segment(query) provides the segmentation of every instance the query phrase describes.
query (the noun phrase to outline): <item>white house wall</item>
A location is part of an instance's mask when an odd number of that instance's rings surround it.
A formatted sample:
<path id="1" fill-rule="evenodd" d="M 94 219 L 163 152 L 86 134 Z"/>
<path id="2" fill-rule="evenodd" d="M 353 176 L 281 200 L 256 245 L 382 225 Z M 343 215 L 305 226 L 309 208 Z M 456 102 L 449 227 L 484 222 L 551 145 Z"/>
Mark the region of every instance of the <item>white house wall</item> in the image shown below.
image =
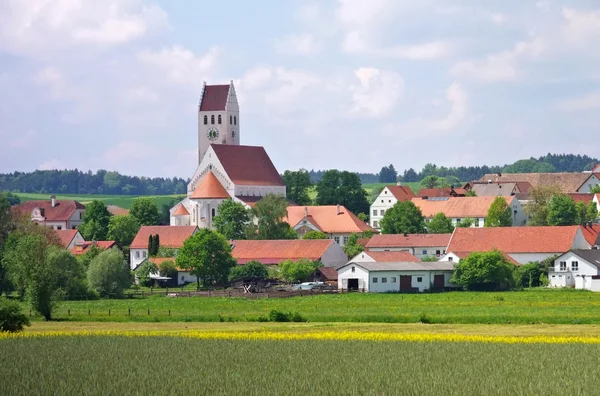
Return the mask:
<path id="1" fill-rule="evenodd" d="M 387 187 L 385 187 L 374 202 L 371 204 L 370 211 L 370 226 L 376 229 L 380 229 L 380 223 L 383 216 L 381 213 L 382 209 L 384 212 L 392 208 L 398 201 L 395 197 Z"/>
<path id="2" fill-rule="evenodd" d="M 520 264 L 526 264 L 530 262 L 538 262 L 556 256 L 565 252 L 550 252 L 548 253 L 508 253 L 508 255 Z"/>
<path id="3" fill-rule="evenodd" d="M 134 269 L 145 260 L 148 256 L 148 249 L 131 249 L 130 252 L 130 269 L 132 270 Z"/>
<path id="4" fill-rule="evenodd" d="M 586 289 L 591 290 L 592 286 L 592 276 L 598 275 L 598 267 L 572 252 L 568 252 L 559 257 L 554 261 L 554 265 L 549 274 L 550 287 L 557 287 L 574 286 L 579 289 Z M 566 266 L 564 270 L 561 270 L 560 265 L 561 262 L 565 262 Z M 573 261 L 578 263 L 577 269 L 573 269 Z"/>
<path id="5" fill-rule="evenodd" d="M 600 179 L 599 179 L 593 174 L 592 173 L 590 177 L 577 191 L 577 192 L 582 193 L 589 193 L 593 187 L 599 184 L 600 184 Z"/>
<path id="6" fill-rule="evenodd" d="M 436 247 L 384 247 L 370 248 L 369 251 L 407 251 L 417 257 L 421 259 L 428 256 L 441 257 L 445 254 L 446 250 L 446 246 L 440 246 Z"/>
<path id="7" fill-rule="evenodd" d="M 338 289 L 348 289 L 348 279 L 358 279 L 358 287 L 360 291 L 369 291 L 369 275 L 368 271 L 357 265 L 348 265 L 338 270 Z M 354 267 L 354 272 L 351 271 Z"/>

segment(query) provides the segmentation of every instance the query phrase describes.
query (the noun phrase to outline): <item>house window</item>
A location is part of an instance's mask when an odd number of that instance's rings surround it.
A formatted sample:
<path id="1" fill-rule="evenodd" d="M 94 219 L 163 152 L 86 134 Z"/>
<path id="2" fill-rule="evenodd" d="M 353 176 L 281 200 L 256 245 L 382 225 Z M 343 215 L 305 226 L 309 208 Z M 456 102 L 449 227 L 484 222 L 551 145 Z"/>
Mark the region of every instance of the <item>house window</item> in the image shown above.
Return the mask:
<path id="1" fill-rule="evenodd" d="M 387 278 L 386 277 L 382 277 L 381 282 L 382 283 L 387 283 Z"/>
<path id="2" fill-rule="evenodd" d="M 218 115 L 218 124 L 222 124 L 222 119 L 221 115 Z"/>
<path id="3" fill-rule="evenodd" d="M 344 235 L 343 240 L 344 245 L 346 245 L 348 242 L 349 237 L 345 236 Z"/>
<path id="4" fill-rule="evenodd" d="M 474 226 L 477 227 L 481 226 L 480 225 L 480 219 L 478 218 L 476 218 L 474 222 Z"/>
<path id="5" fill-rule="evenodd" d="M 438 258 L 441 254 L 441 251 L 440 250 L 436 250 L 436 255 Z"/>
<path id="6" fill-rule="evenodd" d="M 230 115 L 230 119 L 229 123 L 232 124 L 233 124 L 233 117 L 234 116 Z"/>
<path id="7" fill-rule="evenodd" d="M 448 259 L 449 262 L 452 262 L 453 261 L 453 257 L 451 256 L 449 256 Z"/>
<path id="8" fill-rule="evenodd" d="M 214 208 L 212 208 L 212 217 L 215 217 L 216 215 L 216 209 Z"/>
<path id="9" fill-rule="evenodd" d="M 378 222 L 376 221 L 373 222 L 373 227 L 376 228 L 378 228 Z"/>
<path id="10" fill-rule="evenodd" d="M 207 125 L 208 123 L 208 116 L 206 115 L 204 115 L 204 125 Z"/>
<path id="11" fill-rule="evenodd" d="M 140 258 L 140 252 L 138 251 L 136 251 L 136 258 Z"/>
<path id="12" fill-rule="evenodd" d="M 387 190 L 384 190 L 384 194 L 387 194 Z"/>
<path id="13" fill-rule="evenodd" d="M 382 198 L 381 203 L 384 203 L 384 200 Z"/>
<path id="14" fill-rule="evenodd" d="M 148 252 L 144 251 L 143 251 L 142 255 L 143 253 L 143 258 L 146 258 L 147 257 L 147 253 Z"/>
<path id="15" fill-rule="evenodd" d="M 462 220 L 459 218 L 458 218 L 456 219 L 456 223 L 458 223 Z"/>
<path id="16" fill-rule="evenodd" d="M 80 212 L 79 215 L 79 219 L 82 220 L 83 218 L 83 212 Z"/>
<path id="17" fill-rule="evenodd" d="M 376 210 L 377 209 L 373 210 L 373 216 L 377 216 L 378 215 L 378 211 Z"/>
<path id="18" fill-rule="evenodd" d="M 389 203 L 391 203 L 391 200 L 388 200 Z"/>
<path id="19" fill-rule="evenodd" d="M 215 119 L 214 115 L 211 115 L 211 124 L 215 124 Z"/>
<path id="20" fill-rule="evenodd" d="M 391 283 L 396 283 L 396 277 L 391 277 Z"/>
<path id="21" fill-rule="evenodd" d="M 574 271 L 578 271 L 578 261 L 572 261 L 571 264 L 571 270 Z"/>
<path id="22" fill-rule="evenodd" d="M 427 250 L 422 250 L 422 255 L 427 255 Z"/>
<path id="23" fill-rule="evenodd" d="M 340 243 L 340 239 L 339 236 L 335 236 L 337 237 L 334 237 L 334 241 L 338 244 Z"/>
<path id="24" fill-rule="evenodd" d="M 72 226 L 72 229 L 75 230 L 76 228 L 76 226 Z"/>
<path id="25" fill-rule="evenodd" d="M 181 279 L 182 283 L 185 279 L 185 278 L 182 274 Z"/>
<path id="26" fill-rule="evenodd" d="M 355 273 L 355 267 L 353 267 L 355 266 L 351 267 L 351 272 L 354 273 Z"/>
<path id="27" fill-rule="evenodd" d="M 417 277 L 417 283 L 421 283 L 423 280 L 423 278 L 421 277 Z"/>
<path id="28" fill-rule="evenodd" d="M 378 278 L 376 277 L 373 278 L 373 283 L 378 283 Z"/>
<path id="29" fill-rule="evenodd" d="M 234 125 L 237 125 L 237 118 L 238 117 L 234 116 Z"/>
<path id="30" fill-rule="evenodd" d="M 567 267 L 566 261 L 561 261 L 559 264 L 559 270 L 562 271 L 566 271 L 566 267 Z"/>
<path id="31" fill-rule="evenodd" d="M 384 216 L 385 212 L 386 211 L 382 209 L 381 211 L 380 209 L 380 215 L 383 216 Z"/>
<path id="32" fill-rule="evenodd" d="M 58 230 L 62 230 L 62 226 L 57 226 L 56 229 Z"/>

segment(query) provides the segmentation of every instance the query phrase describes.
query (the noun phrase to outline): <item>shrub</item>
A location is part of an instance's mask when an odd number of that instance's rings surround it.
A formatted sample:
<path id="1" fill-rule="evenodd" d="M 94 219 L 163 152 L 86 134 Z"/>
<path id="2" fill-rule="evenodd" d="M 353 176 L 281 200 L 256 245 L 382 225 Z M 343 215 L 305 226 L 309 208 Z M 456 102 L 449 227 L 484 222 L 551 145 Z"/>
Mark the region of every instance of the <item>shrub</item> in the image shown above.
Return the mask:
<path id="1" fill-rule="evenodd" d="M 128 266 L 121 253 L 118 249 L 112 248 L 101 253 L 91 261 L 87 274 L 88 281 L 90 286 L 103 297 L 113 295 L 121 296 L 123 292 L 131 283 L 130 272 Z"/>
<path id="2" fill-rule="evenodd" d="M 29 326 L 30 323 L 26 315 L 22 313 L 20 305 L 17 302 L 11 301 L 5 298 L 0 298 L 0 331 L 5 332 L 18 332 L 23 330 L 24 326 Z"/>
<path id="3" fill-rule="evenodd" d="M 154 263 L 147 259 L 136 271 L 136 276 L 140 285 L 148 287 L 153 284 L 153 280 L 150 278 L 151 274 L 157 274 L 159 271 L 158 267 Z"/>
<path id="4" fill-rule="evenodd" d="M 275 322 L 305 322 L 308 321 L 297 312 L 284 312 L 276 310 L 271 310 L 268 316 L 268 321 Z M 259 321 L 264 321 L 264 316 L 259 317 Z"/>
<path id="5" fill-rule="evenodd" d="M 497 250 L 489 252 L 476 252 L 472 253 L 465 259 L 460 261 L 455 267 L 451 282 L 462 286 L 467 290 L 500 290 L 512 287 L 514 280 L 513 276 L 516 266 L 508 261 L 502 252 Z"/>
<path id="6" fill-rule="evenodd" d="M 268 268 L 263 264 L 257 261 L 251 261 L 243 265 L 238 265 L 230 270 L 229 277 L 229 281 L 235 281 L 243 279 L 263 279 L 267 278 L 268 274 Z"/>

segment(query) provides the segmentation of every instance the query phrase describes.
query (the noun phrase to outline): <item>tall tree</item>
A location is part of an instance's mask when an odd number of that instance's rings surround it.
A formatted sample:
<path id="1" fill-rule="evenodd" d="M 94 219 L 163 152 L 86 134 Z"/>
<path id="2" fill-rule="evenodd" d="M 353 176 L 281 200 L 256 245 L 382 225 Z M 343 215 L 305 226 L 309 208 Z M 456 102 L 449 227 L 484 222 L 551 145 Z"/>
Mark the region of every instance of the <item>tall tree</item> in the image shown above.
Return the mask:
<path id="1" fill-rule="evenodd" d="M 419 177 L 415 170 L 413 168 L 409 168 L 407 171 L 406 169 L 402 177 L 402 181 L 405 182 L 415 182 L 419 181 Z"/>
<path id="2" fill-rule="evenodd" d="M 297 239 L 297 234 L 285 220 L 287 216 L 287 207 L 288 203 L 286 199 L 278 195 L 268 194 L 254 205 L 251 212 L 257 220 L 257 225 L 251 224 L 246 231 L 246 235 L 248 239 L 272 240 L 285 239 Z"/>
<path id="3" fill-rule="evenodd" d="M 587 221 L 590 222 L 596 222 L 596 219 L 597 221 L 599 215 L 598 211 L 598 207 L 596 203 L 592 201 L 588 203 L 587 210 Z"/>
<path id="4" fill-rule="evenodd" d="M 508 261 L 502 252 L 496 250 L 489 252 L 479 252 L 471 253 L 467 258 L 460 261 L 455 267 L 451 282 L 462 286 L 467 290 L 501 290 L 510 288 L 514 282 L 513 276 L 516 266 Z"/>
<path id="5" fill-rule="evenodd" d="M 250 222 L 250 217 L 249 212 L 241 203 L 233 201 L 232 199 L 225 199 L 218 207 L 217 214 L 213 220 L 213 224 L 216 230 L 228 239 L 231 240 L 245 239 L 245 230 Z"/>
<path id="6" fill-rule="evenodd" d="M 141 226 L 147 226 L 158 225 L 160 217 L 157 206 L 151 198 L 142 197 L 134 199 L 130 212 L 130 215 L 136 218 Z"/>
<path id="7" fill-rule="evenodd" d="M 366 191 L 362 188 L 362 184 L 358 175 L 352 172 L 333 170 L 328 170 L 323 175 L 316 188 L 317 192 L 316 205 L 343 205 L 354 214 L 365 213 L 369 213 L 369 204 Z"/>
<path id="8" fill-rule="evenodd" d="M 427 229 L 429 233 L 434 234 L 445 234 L 453 232 L 454 228 L 450 219 L 446 217 L 444 213 L 437 213 L 427 224 Z"/>
<path id="9" fill-rule="evenodd" d="M 548 209 L 548 214 L 547 223 L 551 226 L 565 226 L 577 224 L 578 219 L 576 206 L 574 201 L 570 196 L 563 194 L 553 195 L 550 201 Z"/>
<path id="10" fill-rule="evenodd" d="M 307 280 L 310 276 L 317 268 L 322 267 L 322 263 L 319 261 L 314 261 L 306 259 L 301 259 L 296 261 L 290 260 L 286 260 L 280 263 L 279 268 L 280 273 L 283 279 L 288 282 L 303 282 Z"/>
<path id="11" fill-rule="evenodd" d="M 178 267 L 188 270 L 193 275 L 197 276 L 198 287 L 201 278 L 205 284 L 214 282 L 218 284 L 224 284 L 227 280 L 230 269 L 236 265 L 236 263 L 231 254 L 231 247 L 227 239 L 222 235 L 216 232 L 206 229 L 202 229 L 190 237 L 185 241 L 183 246 L 178 253 L 176 259 L 176 263 Z"/>
<path id="12" fill-rule="evenodd" d="M 117 248 L 112 248 L 102 252 L 90 262 L 87 272 L 87 277 L 90 287 L 96 291 L 101 297 L 116 296 L 121 296 L 126 288 L 130 286 L 131 280 L 129 268 L 121 252 Z"/>
<path id="13" fill-rule="evenodd" d="M 426 232 L 424 218 L 420 209 L 411 201 L 405 201 L 403 202 L 398 202 L 390 209 L 386 211 L 380 223 L 383 234 L 413 234 Z"/>
<path id="14" fill-rule="evenodd" d="M 548 217 L 549 204 L 553 196 L 561 193 L 560 189 L 555 186 L 539 186 L 531 189 L 529 202 L 524 207 L 525 211 L 529 218 L 528 224 L 532 226 L 543 226 L 548 225 L 547 221 Z"/>
<path id="15" fill-rule="evenodd" d="M 286 195 L 288 199 L 299 205 L 311 205 L 311 200 L 308 191 L 312 184 L 310 176 L 307 170 L 303 169 L 296 171 L 292 171 L 286 170 L 282 177 L 286 185 Z"/>
<path id="16" fill-rule="evenodd" d="M 441 187 L 443 181 L 437 176 L 435 175 L 429 175 L 422 179 L 420 183 L 420 187 L 423 188 L 429 188 L 429 189 Z"/>
<path id="17" fill-rule="evenodd" d="M 139 221 L 134 217 L 130 215 L 124 215 L 122 216 L 112 216 L 109 221 L 107 237 L 110 240 L 114 240 L 120 247 L 128 247 L 132 242 L 140 227 Z"/>
<path id="18" fill-rule="evenodd" d="M 0 296 L 5 288 L 1 286 L 5 284 L 5 275 L 4 266 L 2 261 L 4 249 L 5 244 L 12 227 L 13 227 L 13 223 L 11 215 L 10 203 L 9 202 L 4 195 L 0 194 Z"/>
<path id="19" fill-rule="evenodd" d="M 108 211 L 104 202 L 97 200 L 93 200 L 90 204 L 86 205 L 86 209 L 83 216 L 83 221 L 79 228 L 79 230 L 85 240 L 107 240 L 108 227 L 111 215 L 109 211 Z"/>
<path id="20" fill-rule="evenodd" d="M 512 215 L 511 210 L 504 197 L 496 197 L 490 206 L 488 212 L 484 225 L 486 227 L 507 227 L 512 225 Z"/>
<path id="21" fill-rule="evenodd" d="M 378 178 L 379 176 L 379 182 L 382 183 L 395 183 L 397 179 L 398 175 L 392 163 L 388 166 L 384 166 L 379 173 Z"/>

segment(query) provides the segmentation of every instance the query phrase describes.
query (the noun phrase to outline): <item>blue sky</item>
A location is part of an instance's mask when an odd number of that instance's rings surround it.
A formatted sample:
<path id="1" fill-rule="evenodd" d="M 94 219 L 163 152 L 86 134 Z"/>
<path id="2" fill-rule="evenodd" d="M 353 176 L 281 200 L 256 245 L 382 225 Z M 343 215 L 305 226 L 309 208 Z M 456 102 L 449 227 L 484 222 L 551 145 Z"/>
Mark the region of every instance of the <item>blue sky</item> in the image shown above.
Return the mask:
<path id="1" fill-rule="evenodd" d="M 373 172 L 392 162 L 399 171 L 431 162 L 448 166 L 498 164 L 548 153 L 577 153 L 600 157 L 597 141 L 600 121 L 600 5 L 597 1 L 435 0 L 241 1 L 53 0 L 3 0 L 0 9 L 0 172 L 63 168 L 118 170 L 124 174 L 189 177 L 196 167 L 196 107 L 203 80 L 210 84 L 234 80 L 241 103 L 241 144 L 264 146 L 278 169 L 343 169 Z"/>

